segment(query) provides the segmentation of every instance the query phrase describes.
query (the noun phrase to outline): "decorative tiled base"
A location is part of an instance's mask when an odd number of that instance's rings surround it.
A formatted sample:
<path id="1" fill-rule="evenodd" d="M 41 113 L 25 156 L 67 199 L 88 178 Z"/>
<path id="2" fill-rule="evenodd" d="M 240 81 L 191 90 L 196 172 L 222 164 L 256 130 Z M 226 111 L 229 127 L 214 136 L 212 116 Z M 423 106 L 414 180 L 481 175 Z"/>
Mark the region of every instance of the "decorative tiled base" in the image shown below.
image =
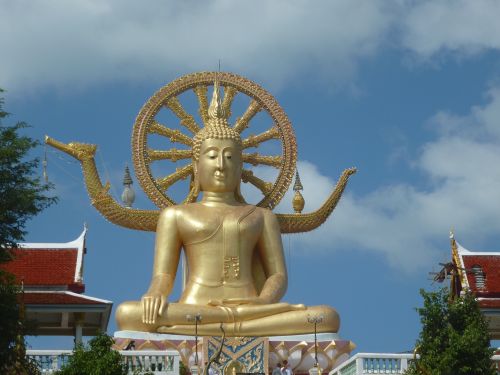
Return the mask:
<path id="1" fill-rule="evenodd" d="M 245 337 L 241 338 L 227 337 L 221 357 L 221 366 L 227 366 L 230 361 L 236 361 L 249 372 L 267 372 L 286 359 L 293 370 L 294 374 L 308 374 L 309 369 L 313 367 L 315 360 L 314 334 L 303 335 L 264 337 Z M 130 331 L 117 331 L 114 336 L 116 349 L 124 350 L 133 341 L 136 350 L 164 350 L 173 349 L 178 351 L 185 366 L 190 369 L 195 363 L 195 353 L 198 352 L 198 362 L 202 368 L 209 358 L 219 347 L 220 337 L 198 337 L 198 348 L 195 347 L 195 337 L 191 336 L 149 333 Z M 317 335 L 317 353 L 319 365 L 325 374 L 349 358 L 350 352 L 356 347 L 351 341 L 340 339 L 337 334 L 321 333 Z M 218 368 L 218 364 L 213 366 Z"/>
<path id="2" fill-rule="evenodd" d="M 227 370 L 232 367 L 239 373 L 265 373 L 268 368 L 268 359 L 269 343 L 268 338 L 260 337 L 227 337 L 224 341 L 224 345 L 219 360 L 219 364 L 215 363 L 211 365 L 217 373 L 221 374 L 223 369 L 225 374 L 232 372 Z M 203 357 L 207 359 L 212 358 L 219 350 L 221 342 L 221 337 L 203 337 Z"/>

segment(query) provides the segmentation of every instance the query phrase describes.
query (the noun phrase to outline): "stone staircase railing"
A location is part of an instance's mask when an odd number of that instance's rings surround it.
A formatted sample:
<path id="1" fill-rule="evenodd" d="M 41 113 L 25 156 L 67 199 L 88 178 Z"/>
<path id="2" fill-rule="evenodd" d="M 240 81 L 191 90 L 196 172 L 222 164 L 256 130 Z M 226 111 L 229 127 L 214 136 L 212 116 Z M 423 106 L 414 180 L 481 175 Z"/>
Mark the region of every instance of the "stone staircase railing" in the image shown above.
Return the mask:
<path id="1" fill-rule="evenodd" d="M 128 369 L 128 374 L 139 375 L 146 372 L 158 375 L 179 375 L 179 367 L 180 357 L 178 351 L 119 351 Z M 28 357 L 33 359 L 37 362 L 42 374 L 52 375 L 64 365 L 72 354 L 72 350 L 27 350 Z"/>

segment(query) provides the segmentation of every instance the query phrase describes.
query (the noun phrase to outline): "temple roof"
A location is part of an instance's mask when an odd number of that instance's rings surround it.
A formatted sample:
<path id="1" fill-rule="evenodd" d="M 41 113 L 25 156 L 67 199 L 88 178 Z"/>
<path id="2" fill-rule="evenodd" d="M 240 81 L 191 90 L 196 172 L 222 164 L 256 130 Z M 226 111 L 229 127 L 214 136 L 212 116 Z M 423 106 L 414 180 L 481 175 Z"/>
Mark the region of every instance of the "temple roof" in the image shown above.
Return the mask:
<path id="1" fill-rule="evenodd" d="M 494 339 L 500 339 L 500 252 L 481 252 L 471 251 L 465 248 L 457 242 L 452 233 L 451 240 L 453 261 L 457 265 L 461 284 L 463 290 L 467 289 L 473 292 L 477 298 L 479 306 L 489 321 L 489 329 L 490 333 Z"/>
<path id="2" fill-rule="evenodd" d="M 80 325 L 83 335 L 94 335 L 100 331 L 106 331 L 112 307 L 111 301 L 83 295 L 85 288 L 83 281 L 83 266 L 84 256 L 86 252 L 85 243 L 87 229 L 85 226 L 82 232 L 76 240 L 64 243 L 20 243 L 17 248 L 10 250 L 15 257 L 11 261 L 1 264 L 0 267 L 13 274 L 19 283 L 23 285 L 24 293 L 20 294 L 26 308 L 26 319 L 36 321 L 36 335 L 74 335 L 76 325 Z"/>
<path id="3" fill-rule="evenodd" d="M 500 252 L 474 252 L 465 248 L 455 240 L 455 247 L 460 267 L 464 269 L 462 273 L 462 282 L 463 286 L 474 292 L 478 297 L 491 298 L 500 298 Z"/>
<path id="4" fill-rule="evenodd" d="M 22 243 L 16 248 L 11 250 L 14 256 L 13 260 L 6 263 L 1 266 L 5 270 L 15 275 L 19 283 L 23 283 L 25 290 L 44 287 L 55 288 L 63 290 L 67 289 L 79 292 L 84 292 L 83 277 L 83 258 L 85 250 L 85 239 L 87 228 L 85 227 L 83 231 L 76 240 L 65 243 Z"/>

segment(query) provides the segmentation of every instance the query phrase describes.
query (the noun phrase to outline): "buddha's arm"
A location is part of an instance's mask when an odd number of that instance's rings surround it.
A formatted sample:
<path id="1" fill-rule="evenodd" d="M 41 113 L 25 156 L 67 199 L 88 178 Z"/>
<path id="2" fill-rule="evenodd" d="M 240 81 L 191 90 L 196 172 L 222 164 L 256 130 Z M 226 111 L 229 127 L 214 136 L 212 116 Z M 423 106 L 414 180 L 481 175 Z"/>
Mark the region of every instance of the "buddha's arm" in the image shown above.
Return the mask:
<path id="1" fill-rule="evenodd" d="M 264 226 L 263 231 L 258 243 L 258 247 L 267 277 L 259 296 L 263 303 L 275 303 L 280 301 L 286 291 L 287 285 L 287 274 L 283 251 L 280 228 L 276 216 L 269 210 L 263 210 L 264 222 Z"/>
<path id="2" fill-rule="evenodd" d="M 143 311 L 143 323 L 153 323 L 156 321 L 156 317 L 164 311 L 167 303 L 167 298 L 170 294 L 173 286 L 179 262 L 181 247 L 181 241 L 178 230 L 176 215 L 176 209 L 173 207 L 165 209 L 161 212 L 157 226 L 153 272 L 152 280 L 148 290 L 142 299 Z"/>

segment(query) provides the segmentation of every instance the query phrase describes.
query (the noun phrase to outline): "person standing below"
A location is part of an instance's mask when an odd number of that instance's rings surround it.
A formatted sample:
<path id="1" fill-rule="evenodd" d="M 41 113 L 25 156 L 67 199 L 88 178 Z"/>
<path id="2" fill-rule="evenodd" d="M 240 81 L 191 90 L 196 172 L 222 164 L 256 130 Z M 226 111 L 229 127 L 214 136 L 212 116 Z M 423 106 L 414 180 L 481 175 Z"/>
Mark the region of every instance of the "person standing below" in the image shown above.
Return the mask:
<path id="1" fill-rule="evenodd" d="M 282 374 L 283 375 L 293 375 L 293 373 L 287 360 L 284 360 L 283 362 L 283 366 L 281 370 Z"/>
<path id="2" fill-rule="evenodd" d="M 283 375 L 281 369 L 281 363 L 277 363 L 277 364 L 273 370 L 272 373 L 272 375 Z"/>
<path id="3" fill-rule="evenodd" d="M 210 367 L 208 370 L 208 375 L 216 375 L 218 374 L 216 370 L 211 366 Z M 204 367 L 206 368 L 208 366 L 208 362 L 205 362 Z"/>

